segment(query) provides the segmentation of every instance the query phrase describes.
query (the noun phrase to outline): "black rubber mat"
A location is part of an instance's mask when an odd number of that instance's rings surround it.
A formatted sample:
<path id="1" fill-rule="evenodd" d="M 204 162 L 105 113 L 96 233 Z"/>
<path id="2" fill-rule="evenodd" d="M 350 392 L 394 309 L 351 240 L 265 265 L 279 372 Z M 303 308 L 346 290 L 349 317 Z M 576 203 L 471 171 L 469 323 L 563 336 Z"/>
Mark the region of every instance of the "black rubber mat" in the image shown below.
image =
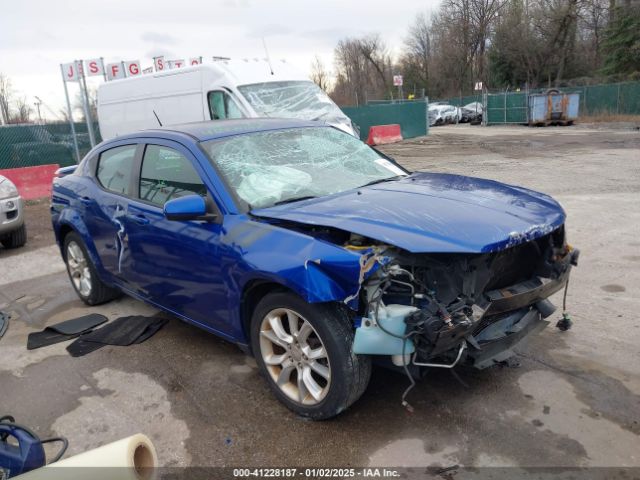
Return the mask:
<path id="1" fill-rule="evenodd" d="M 96 314 L 89 314 L 46 327 L 43 331 L 32 333 L 28 335 L 27 349 L 30 350 L 70 340 L 90 331 L 108 320 L 104 315 Z"/>
<path id="2" fill-rule="evenodd" d="M 2 338 L 8 328 L 10 316 L 4 312 L 0 311 L 0 338 Z"/>
<path id="3" fill-rule="evenodd" d="M 67 351 L 74 357 L 82 356 L 101 348 L 106 345 L 126 346 L 143 342 L 152 336 L 164 326 L 168 320 L 163 318 L 138 316 L 130 316 L 119 318 L 96 330 L 82 335 L 67 347 Z"/>

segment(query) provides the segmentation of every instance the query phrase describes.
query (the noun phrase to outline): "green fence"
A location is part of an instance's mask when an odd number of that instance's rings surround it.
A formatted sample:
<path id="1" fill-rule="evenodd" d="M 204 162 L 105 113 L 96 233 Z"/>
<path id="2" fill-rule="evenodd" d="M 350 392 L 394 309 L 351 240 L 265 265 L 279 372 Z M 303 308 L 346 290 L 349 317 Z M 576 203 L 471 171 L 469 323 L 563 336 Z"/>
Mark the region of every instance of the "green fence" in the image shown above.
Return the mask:
<path id="1" fill-rule="evenodd" d="M 444 103 L 455 106 L 461 107 L 469 104 L 474 102 L 478 102 L 482 103 L 483 99 L 482 96 L 482 92 L 477 94 L 464 96 L 453 97 L 435 102 L 436 103 Z"/>
<path id="2" fill-rule="evenodd" d="M 487 95 L 486 104 L 486 124 L 520 124 L 528 122 L 528 94 L 520 92 L 507 92 L 507 93 L 492 95 Z"/>
<path id="3" fill-rule="evenodd" d="M 58 124 L 36 125 L 8 125 L 0 126 L 0 169 L 42 165 L 49 164 L 58 164 L 62 166 L 72 165 L 77 163 L 70 125 L 66 123 Z M 86 124 L 75 123 L 77 141 L 81 156 L 85 155 L 91 148 Z M 97 136 L 97 142 L 101 141 L 96 123 L 94 130 Z"/>
<path id="4" fill-rule="evenodd" d="M 562 93 L 580 93 L 580 104 L 579 115 L 640 115 L 640 82 L 626 82 L 621 83 L 558 88 Z M 486 94 L 484 101 L 481 94 L 475 95 L 449 98 L 441 100 L 441 102 L 457 106 L 462 106 L 475 101 L 483 103 L 486 113 L 486 124 L 528 124 L 528 95 L 547 92 L 546 88 L 523 91 L 492 93 Z"/>
<path id="5" fill-rule="evenodd" d="M 379 103 L 356 107 L 343 107 L 342 110 L 360 129 L 360 139 L 367 140 L 370 126 L 393 124 L 398 124 L 400 125 L 403 138 L 409 138 L 426 135 L 428 133 L 427 110 L 427 103 L 424 101 L 406 101 L 401 103 Z"/>

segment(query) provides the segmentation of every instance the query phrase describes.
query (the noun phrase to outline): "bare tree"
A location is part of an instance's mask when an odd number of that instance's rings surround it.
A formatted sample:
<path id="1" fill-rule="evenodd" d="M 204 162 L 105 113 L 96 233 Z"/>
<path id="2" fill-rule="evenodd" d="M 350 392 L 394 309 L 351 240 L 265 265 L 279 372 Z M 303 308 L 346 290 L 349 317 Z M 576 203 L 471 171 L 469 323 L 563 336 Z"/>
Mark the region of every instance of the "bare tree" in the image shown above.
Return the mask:
<path id="1" fill-rule="evenodd" d="M 366 103 L 369 98 L 380 98 L 389 96 L 391 92 L 390 88 L 392 71 L 391 58 L 379 35 L 374 34 L 359 38 L 346 38 L 339 41 L 334 51 L 334 60 L 336 75 L 336 81 L 331 95 L 337 103 L 342 105 Z"/>
<path id="2" fill-rule="evenodd" d="M 328 91 L 330 84 L 330 79 L 329 74 L 326 69 L 320 57 L 316 55 L 312 63 L 311 68 L 311 78 L 322 90 Z"/>
<path id="3" fill-rule="evenodd" d="M 24 96 L 15 101 L 15 108 L 16 112 L 12 119 L 12 123 L 22 124 L 25 123 L 31 123 L 31 116 L 33 112 L 33 109 L 30 102 L 26 99 L 28 98 Z"/>
<path id="4" fill-rule="evenodd" d="M 97 89 L 89 86 L 87 94 L 89 102 L 89 114 L 93 121 L 97 121 Z M 79 90 L 76 95 L 73 102 L 72 106 L 72 110 L 80 112 L 80 117 L 82 122 L 86 122 L 86 118 L 84 108 L 84 100 L 83 96 L 84 94 L 82 90 Z"/>
<path id="5" fill-rule="evenodd" d="M 359 40 L 359 48 L 362 55 L 371 65 L 379 77 L 385 91 L 389 90 L 390 79 L 391 59 L 383 42 L 378 34 L 372 34 Z"/>
<path id="6" fill-rule="evenodd" d="M 5 123 L 10 123 L 11 119 L 11 106 L 13 99 L 13 91 L 10 79 L 4 74 L 0 73 L 0 124 Z"/>
<path id="7" fill-rule="evenodd" d="M 401 67 L 408 84 L 412 83 L 422 88 L 428 89 L 429 85 L 429 79 L 431 55 L 431 40 L 430 25 L 425 14 L 421 13 L 416 16 L 414 21 L 409 28 L 408 34 L 404 42 L 404 53 L 400 60 Z"/>

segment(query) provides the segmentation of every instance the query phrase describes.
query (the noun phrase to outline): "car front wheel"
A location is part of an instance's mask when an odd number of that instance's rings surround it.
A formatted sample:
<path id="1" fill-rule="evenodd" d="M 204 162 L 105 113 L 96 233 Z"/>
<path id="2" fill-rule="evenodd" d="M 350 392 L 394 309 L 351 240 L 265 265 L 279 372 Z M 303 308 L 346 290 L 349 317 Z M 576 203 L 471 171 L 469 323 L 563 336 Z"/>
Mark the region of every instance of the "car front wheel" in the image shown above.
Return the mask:
<path id="1" fill-rule="evenodd" d="M 352 324 L 344 308 L 331 304 L 309 304 L 292 293 L 272 293 L 262 299 L 253 313 L 251 327 L 251 339 L 253 351 L 260 369 L 277 398 L 296 414 L 316 420 L 328 419 L 340 413 L 356 401 L 367 387 L 371 372 L 371 359 L 367 356 L 357 355 L 352 352 L 353 334 Z"/>
<path id="2" fill-rule="evenodd" d="M 9 233 L 6 237 L 1 240 L 3 246 L 8 249 L 21 247 L 27 243 L 27 237 L 26 226 L 23 224 L 21 227 Z"/>
<path id="3" fill-rule="evenodd" d="M 77 233 L 73 232 L 66 235 L 64 242 L 64 258 L 71 283 L 81 300 L 88 305 L 97 305 L 108 301 L 116 297 L 120 294 L 117 290 L 110 287 L 102 282 L 80 236 Z"/>

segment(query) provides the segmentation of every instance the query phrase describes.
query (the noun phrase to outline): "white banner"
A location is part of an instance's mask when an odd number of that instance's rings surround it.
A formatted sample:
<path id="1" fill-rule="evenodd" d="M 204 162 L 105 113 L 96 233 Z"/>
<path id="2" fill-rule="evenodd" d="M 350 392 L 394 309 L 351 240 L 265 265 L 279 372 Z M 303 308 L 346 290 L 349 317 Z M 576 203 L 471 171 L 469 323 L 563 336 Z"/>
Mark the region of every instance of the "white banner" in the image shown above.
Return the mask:
<path id="1" fill-rule="evenodd" d="M 189 59 L 189 65 L 194 66 L 194 65 L 198 65 L 202 63 L 202 57 L 194 57 Z"/>
<path id="2" fill-rule="evenodd" d="M 111 63 L 106 65 L 107 76 L 108 80 L 112 80 L 116 79 L 125 78 L 125 72 L 122 61 L 115 63 Z"/>
<path id="3" fill-rule="evenodd" d="M 104 69 L 104 64 L 102 58 L 97 58 L 95 59 L 85 60 L 85 70 L 87 76 L 95 76 L 104 75 L 105 70 Z"/>
<path id="4" fill-rule="evenodd" d="M 72 62 L 70 63 L 66 63 L 62 65 L 62 69 L 65 81 L 67 82 L 72 81 L 77 81 L 79 78 L 77 66 L 76 62 Z"/>
<path id="5" fill-rule="evenodd" d="M 127 77 L 132 76 L 136 76 L 141 74 L 141 66 L 140 61 L 135 60 L 137 61 L 130 61 L 124 62 L 125 69 Z"/>
<path id="6" fill-rule="evenodd" d="M 164 58 L 165 57 L 162 56 L 158 57 L 154 57 L 154 65 L 155 69 L 157 72 L 165 70 L 165 63 Z"/>

